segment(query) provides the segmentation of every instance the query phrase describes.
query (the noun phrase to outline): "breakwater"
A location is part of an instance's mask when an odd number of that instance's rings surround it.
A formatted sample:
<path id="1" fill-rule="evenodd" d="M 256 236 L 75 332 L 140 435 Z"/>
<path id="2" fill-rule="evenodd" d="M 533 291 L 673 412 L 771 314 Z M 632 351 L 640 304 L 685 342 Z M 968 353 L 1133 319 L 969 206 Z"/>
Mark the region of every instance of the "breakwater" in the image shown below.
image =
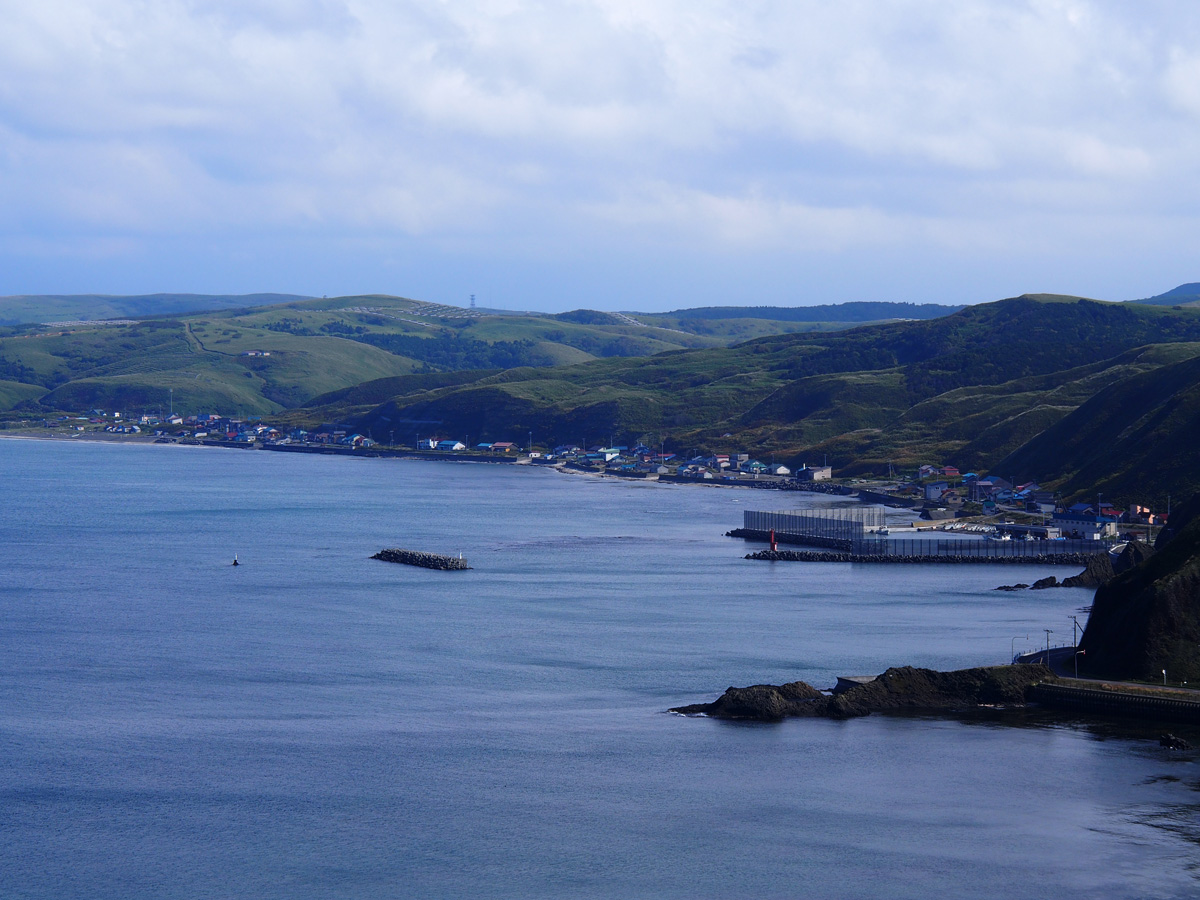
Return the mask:
<path id="1" fill-rule="evenodd" d="M 1032 689 L 1030 699 L 1047 707 L 1099 714 L 1194 723 L 1200 723 L 1200 698 L 1174 695 L 1167 691 L 1154 691 L 1146 689 L 1107 690 L 1096 687 L 1078 687 L 1073 685 L 1042 683 Z"/>
<path id="2" fill-rule="evenodd" d="M 380 551 L 369 558 L 389 562 L 439 570 L 467 570 L 471 568 L 463 558 L 395 548 L 388 548 Z"/>
<path id="3" fill-rule="evenodd" d="M 782 550 L 764 550 L 745 555 L 748 560 L 809 562 L 895 563 L 921 564 L 928 563 L 957 564 L 964 563 L 1011 564 L 1044 564 L 1086 566 L 1095 554 L 1070 553 L 1036 554 L 1017 556 L 984 556 L 937 554 L 881 554 L 859 553 L 842 550 L 822 550 L 804 551 Z"/>

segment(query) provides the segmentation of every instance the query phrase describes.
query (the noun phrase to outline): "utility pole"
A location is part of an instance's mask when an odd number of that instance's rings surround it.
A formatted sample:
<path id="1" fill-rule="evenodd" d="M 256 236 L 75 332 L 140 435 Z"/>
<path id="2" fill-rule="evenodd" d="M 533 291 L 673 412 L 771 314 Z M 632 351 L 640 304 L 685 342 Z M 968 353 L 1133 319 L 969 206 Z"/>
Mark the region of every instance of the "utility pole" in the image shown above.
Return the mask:
<path id="1" fill-rule="evenodd" d="M 1050 634 L 1055 633 L 1050 629 L 1044 629 L 1046 636 L 1046 664 L 1049 668 L 1050 664 L 1050 649 L 1049 638 Z"/>
<path id="2" fill-rule="evenodd" d="M 1078 640 L 1077 636 L 1078 628 L 1077 615 L 1071 615 L 1069 616 L 1073 621 L 1073 642 L 1074 646 L 1078 647 Z"/>

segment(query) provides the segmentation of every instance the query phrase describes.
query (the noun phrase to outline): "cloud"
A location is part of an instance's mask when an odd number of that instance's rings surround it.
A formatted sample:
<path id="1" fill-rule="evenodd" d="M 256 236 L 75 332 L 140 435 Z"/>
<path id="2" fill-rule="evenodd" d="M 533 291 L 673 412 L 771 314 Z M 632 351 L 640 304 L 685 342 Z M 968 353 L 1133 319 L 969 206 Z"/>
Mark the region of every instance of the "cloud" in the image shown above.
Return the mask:
<path id="1" fill-rule="evenodd" d="M 511 249 L 594 241 L 619 249 L 624 234 L 637 233 L 638 249 L 697 241 L 728 254 L 781 252 L 797 243 L 850 257 L 886 246 L 960 248 L 966 235 L 983 247 L 1004 248 L 1013 217 L 1051 216 L 1057 228 L 1092 217 L 1175 215 L 1196 199 L 1200 66 L 1200 11 L 1153 3 L 1132 11 L 1114 0 L 899 0 L 895 3 L 689 0 L 454 0 L 43 0 L 7 6 L 0 44 L 0 229 L 11 241 L 85 233 L 93 247 L 188 233 L 211 241 L 256 230 L 285 241 L 289 234 L 433 241 L 483 255 L 492 241 Z"/>

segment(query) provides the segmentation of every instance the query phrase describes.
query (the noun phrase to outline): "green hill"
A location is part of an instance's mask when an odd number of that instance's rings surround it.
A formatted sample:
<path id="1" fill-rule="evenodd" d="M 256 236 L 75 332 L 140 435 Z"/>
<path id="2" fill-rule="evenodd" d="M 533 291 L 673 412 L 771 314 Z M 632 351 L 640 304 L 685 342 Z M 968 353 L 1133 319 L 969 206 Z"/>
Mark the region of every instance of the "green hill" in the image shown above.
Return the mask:
<path id="1" fill-rule="evenodd" d="M 1132 302 L 1141 304 L 1174 306 L 1175 305 L 1187 305 L 1200 302 L 1200 283 L 1186 283 L 1162 294 Z"/>
<path id="2" fill-rule="evenodd" d="M 1001 469 L 1023 475 L 1032 473 L 1069 495 L 1091 494 L 1098 490 L 1114 499 L 1135 499 L 1165 507 L 1169 492 L 1179 498 L 1200 489 L 1200 358 L 1189 358 L 1123 379 L 1099 392 L 1000 462 Z"/>
<path id="3" fill-rule="evenodd" d="M 135 318 L 177 315 L 214 310 L 286 303 L 307 299 L 296 295 L 263 293 L 242 295 L 160 294 L 128 296 L 91 294 L 75 295 L 19 295 L 0 297 L 0 325 L 9 325 L 77 320 L 98 320 L 120 318 Z"/>
<path id="4" fill-rule="evenodd" d="M 642 321 L 626 314 L 579 310 L 554 316 L 468 309 L 380 295 L 314 299 L 246 306 L 256 300 L 278 301 L 279 295 L 249 295 L 237 298 L 190 295 L 153 295 L 146 297 L 110 298 L 101 297 L 33 298 L 44 304 L 57 299 L 77 305 L 72 310 L 93 317 L 110 313 L 128 315 L 208 302 L 236 301 L 237 307 L 172 318 L 150 318 L 120 325 L 89 320 L 49 327 L 25 325 L 0 329 L 0 378 L 33 388 L 0 394 L 0 410 L 28 404 L 36 393 L 44 410 L 81 410 L 91 408 L 157 408 L 174 393 L 181 409 L 265 413 L 309 403 L 318 395 L 372 381 L 410 374 L 565 366 L 606 358 L 645 357 L 667 351 L 728 345 L 743 338 L 826 326 L 778 318 L 716 321 L 707 333 L 672 328 L 656 320 Z M 248 351 L 270 351 L 270 356 L 240 357 Z"/>
<path id="5" fill-rule="evenodd" d="M 673 449 L 744 450 L 798 461 L 826 453 L 840 470 L 851 474 L 886 471 L 888 461 L 904 465 L 939 459 L 982 468 L 1005 464 L 1016 450 L 1099 393 L 1127 380 L 1199 354 L 1200 312 L 1105 303 L 1064 297 L 1028 296 L 969 308 L 941 319 L 868 326 L 835 333 L 773 336 L 726 348 L 667 353 L 644 359 L 612 359 L 547 370 L 522 369 L 487 375 L 471 383 L 402 392 L 357 418 L 359 427 L 404 431 L 406 423 L 439 423 L 446 433 L 498 440 L 532 432 L 541 443 L 627 441 L 661 434 Z M 1048 477 L 1041 469 L 1027 472 L 1030 477 Z"/>

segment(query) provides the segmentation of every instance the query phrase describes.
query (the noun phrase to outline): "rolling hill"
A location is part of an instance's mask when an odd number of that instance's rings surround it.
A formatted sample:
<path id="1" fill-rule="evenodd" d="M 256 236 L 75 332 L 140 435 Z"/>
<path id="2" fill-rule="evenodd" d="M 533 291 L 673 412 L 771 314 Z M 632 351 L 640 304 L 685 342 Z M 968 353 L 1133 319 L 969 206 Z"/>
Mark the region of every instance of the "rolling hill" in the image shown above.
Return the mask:
<path id="1" fill-rule="evenodd" d="M 1162 305 L 1166 306 L 1187 305 L 1200 303 L 1200 283 L 1186 283 L 1162 294 L 1132 302 L 1149 305 Z"/>
<path id="2" fill-rule="evenodd" d="M 82 410 L 92 408 L 157 408 L 175 396 L 182 408 L 263 414 L 310 403 L 315 396 L 370 381 L 410 374 L 572 365 L 602 358 L 643 357 L 679 349 L 725 346 L 744 338 L 799 330 L 845 328 L 848 324 L 810 321 L 795 310 L 758 310 L 749 318 L 719 320 L 707 328 L 693 316 L 693 330 L 672 328 L 652 318 L 642 321 L 626 314 L 579 310 L 554 316 L 467 309 L 379 295 L 303 300 L 247 306 L 255 298 L 277 300 L 278 295 L 250 295 L 238 298 L 200 298 L 195 295 L 155 295 L 139 298 L 65 298 L 88 306 L 89 314 L 154 310 L 204 302 L 237 301 L 238 306 L 189 315 L 107 323 L 92 319 L 50 327 L 26 325 L 0 329 L 0 378 L 25 387 L 0 392 L 0 409 Z M 848 319 L 879 313 L 878 307 L 868 305 L 843 315 Z M 242 357 L 249 351 L 266 351 L 270 356 Z M 824 307 L 807 317 L 830 315 Z"/>
<path id="3" fill-rule="evenodd" d="M 322 407 L 321 418 L 351 417 L 359 428 L 403 433 L 408 425 L 438 423 L 446 433 L 500 439 L 531 432 L 541 443 L 627 441 L 662 436 L 672 449 L 743 450 L 799 461 L 825 454 L 846 474 L 886 471 L 889 461 L 903 466 L 938 459 L 981 468 L 1015 462 L 1014 452 L 1100 393 L 1124 381 L 1200 355 L 1200 312 L 1038 295 L 973 306 L 941 319 L 868 326 L 835 333 L 771 336 L 728 348 L 666 353 L 643 359 L 613 359 L 547 370 L 520 369 L 486 374 L 470 383 L 409 389 L 370 409 L 348 404 Z M 1037 468 L 1022 471 L 1028 477 L 1048 478 Z"/>
<path id="4" fill-rule="evenodd" d="M 308 299 L 297 295 L 263 293 L 243 295 L 159 294 L 126 296 L 93 294 L 75 295 L 17 295 L 0 297 L 0 325 L 12 325 L 80 320 L 93 320 L 171 316 L 214 310 L 286 303 Z"/>

